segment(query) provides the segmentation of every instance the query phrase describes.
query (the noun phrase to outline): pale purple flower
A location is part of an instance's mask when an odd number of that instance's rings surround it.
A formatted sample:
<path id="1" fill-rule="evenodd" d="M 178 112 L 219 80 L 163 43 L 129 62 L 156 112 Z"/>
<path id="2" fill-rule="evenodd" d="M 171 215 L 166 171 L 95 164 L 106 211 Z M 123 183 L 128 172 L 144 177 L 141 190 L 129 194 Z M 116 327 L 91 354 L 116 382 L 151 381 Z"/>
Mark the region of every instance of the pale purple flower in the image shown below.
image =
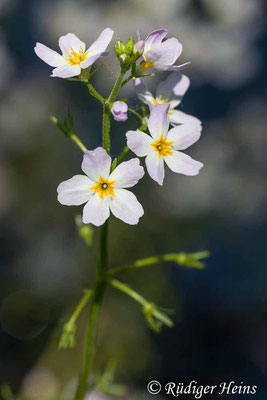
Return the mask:
<path id="1" fill-rule="evenodd" d="M 61 204 L 69 206 L 85 204 L 83 211 L 83 222 L 92 224 L 98 226 L 102 225 L 110 217 L 110 210 L 114 216 L 131 225 L 137 224 L 140 218 L 144 213 L 142 206 L 133 193 L 124 189 L 132 187 L 137 184 L 144 174 L 144 170 L 137 158 L 119 164 L 111 174 L 110 172 L 112 159 L 101 146 L 92 151 L 87 151 L 84 156 L 81 168 L 86 175 L 75 175 L 70 179 L 61 183 L 58 187 L 58 200 Z"/>
<path id="2" fill-rule="evenodd" d="M 56 68 L 52 72 L 52 77 L 69 78 L 80 75 L 82 69 L 85 69 L 92 65 L 99 57 L 106 54 L 106 50 L 113 36 L 114 32 L 110 28 L 106 28 L 100 35 L 96 41 L 86 51 L 86 44 L 79 39 L 75 34 L 69 33 L 66 35 L 59 38 L 59 45 L 62 55 L 40 43 L 37 43 L 34 49 L 37 56 L 49 65 Z"/>
<path id="3" fill-rule="evenodd" d="M 189 78 L 178 71 L 170 73 L 166 80 L 160 82 L 157 88 L 155 98 L 153 95 L 145 86 L 140 78 L 134 79 L 134 85 L 138 96 L 140 100 L 149 106 L 151 111 L 154 107 L 159 104 L 169 104 L 169 109 L 168 114 L 171 124 L 177 125 L 180 124 L 195 124 L 196 128 L 201 131 L 202 128 L 201 121 L 197 118 L 175 109 L 181 102 L 185 94 L 189 87 L 190 83 Z"/>
<path id="4" fill-rule="evenodd" d="M 124 102 L 120 101 L 116 101 L 113 105 L 111 111 L 112 115 L 113 115 L 115 120 L 119 122 L 125 122 L 128 118 L 128 105 Z"/>
<path id="5" fill-rule="evenodd" d="M 137 40 L 139 41 L 135 43 L 134 48 L 134 52 L 142 53 L 144 49 L 144 41 L 142 40 Z"/>
<path id="6" fill-rule="evenodd" d="M 169 118 L 168 118 L 169 105 L 158 105 L 153 108 L 148 123 L 148 128 L 151 136 L 141 131 L 127 131 L 127 146 L 139 157 L 147 157 L 145 159 L 147 170 L 152 179 L 162 185 L 165 176 L 164 161 L 172 171 L 186 175 L 191 176 L 197 175 L 203 166 L 201 162 L 196 161 L 181 151 L 186 149 L 197 141 L 200 137 L 200 131 L 195 129 L 194 125 L 179 125 L 169 130 Z"/>
<path id="7" fill-rule="evenodd" d="M 181 54 L 183 48 L 181 43 L 175 38 L 171 38 L 164 41 L 163 40 L 166 36 L 168 34 L 168 30 L 164 29 L 160 29 L 152 32 L 148 35 L 144 42 L 143 61 L 138 65 L 137 70 L 139 72 L 143 72 L 150 68 L 155 68 L 162 71 L 172 70 L 178 70 L 188 65 L 188 63 L 180 65 L 173 65 Z"/>

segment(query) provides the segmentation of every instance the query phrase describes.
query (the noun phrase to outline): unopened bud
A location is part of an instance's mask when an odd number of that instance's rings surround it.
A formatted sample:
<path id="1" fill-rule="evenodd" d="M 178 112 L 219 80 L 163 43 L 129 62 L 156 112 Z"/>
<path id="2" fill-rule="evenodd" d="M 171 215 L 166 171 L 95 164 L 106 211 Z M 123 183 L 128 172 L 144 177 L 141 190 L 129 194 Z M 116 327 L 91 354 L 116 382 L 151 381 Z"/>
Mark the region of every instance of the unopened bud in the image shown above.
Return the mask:
<path id="1" fill-rule="evenodd" d="M 125 46 L 125 53 L 130 56 L 132 54 L 134 47 L 134 41 L 132 37 L 127 41 L 127 42 Z"/>
<path id="2" fill-rule="evenodd" d="M 125 53 L 125 46 L 122 40 L 119 39 L 115 44 L 114 49 L 115 54 L 118 56 L 123 55 L 121 54 Z"/>

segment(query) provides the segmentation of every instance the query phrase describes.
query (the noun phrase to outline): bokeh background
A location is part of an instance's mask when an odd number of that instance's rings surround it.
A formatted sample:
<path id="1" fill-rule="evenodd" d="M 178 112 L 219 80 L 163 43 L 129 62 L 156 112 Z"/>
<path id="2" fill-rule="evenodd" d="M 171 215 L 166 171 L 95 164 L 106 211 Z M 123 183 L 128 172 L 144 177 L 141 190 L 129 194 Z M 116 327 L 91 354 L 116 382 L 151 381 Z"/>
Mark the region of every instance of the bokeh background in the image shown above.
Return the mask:
<path id="1" fill-rule="evenodd" d="M 206 164 L 199 176 L 191 178 L 168 173 L 163 189 L 146 177 L 135 190 L 146 211 L 139 225 L 132 228 L 112 218 L 111 228 L 110 259 L 113 266 L 153 254 L 183 250 L 190 251 L 209 249 L 212 254 L 204 272 L 170 265 L 162 265 L 134 273 L 126 273 L 120 277 L 149 299 L 165 307 L 175 309 L 175 329 L 164 329 L 161 335 L 153 334 L 145 324 L 141 310 L 130 299 L 110 289 L 104 303 L 99 330 L 97 363 L 102 369 L 106 361 L 117 360 L 116 380 L 129 386 L 129 399 L 147 398 L 146 385 L 149 380 L 188 382 L 193 379 L 202 384 L 213 384 L 231 380 L 259 386 L 255 399 L 265 400 L 267 395 L 267 252 L 266 248 L 267 220 L 266 210 L 267 190 L 266 172 L 267 120 L 266 74 L 267 62 L 266 3 L 262 0 L 86 0 L 0 0 L 0 218 L 1 222 L 0 241 L 0 383 L 9 385 L 15 394 L 29 400 L 70 399 L 81 358 L 82 340 L 88 309 L 81 316 L 78 327 L 76 350 L 58 351 L 56 346 L 62 325 L 66 321 L 80 297 L 82 288 L 93 283 L 94 273 L 88 250 L 76 232 L 74 217 L 79 209 L 60 206 L 56 199 L 56 188 L 59 183 L 80 171 L 81 153 L 49 122 L 49 115 L 63 116 L 69 106 L 74 117 L 76 132 L 90 149 L 101 143 L 101 107 L 93 98 L 89 98 L 86 88 L 76 83 L 49 78 L 51 68 L 40 61 L 33 52 L 35 42 L 40 41 L 55 49 L 60 35 L 73 31 L 89 45 L 107 25 L 116 31 L 114 38 L 126 40 L 139 29 L 143 37 L 156 28 L 167 27 L 170 35 L 178 37 L 185 47 L 181 61 L 193 61 L 186 71 L 191 80 L 191 87 L 180 108 L 200 118 L 204 126 L 202 139 L 190 150 L 190 155 Z M 104 59 L 104 66 L 94 78 L 94 84 L 103 95 L 107 95 L 119 70 L 116 58 L 112 56 Z M 138 126 L 136 119 L 132 117 L 125 123 L 112 123 L 112 154 L 117 155 L 124 146 L 125 132 Z M 132 85 L 128 84 L 122 93 L 134 109 L 139 107 Z M 162 73 L 148 80 L 148 86 L 153 90 L 166 75 Z M 91 394 L 89 400 L 107 399 L 100 394 Z"/>

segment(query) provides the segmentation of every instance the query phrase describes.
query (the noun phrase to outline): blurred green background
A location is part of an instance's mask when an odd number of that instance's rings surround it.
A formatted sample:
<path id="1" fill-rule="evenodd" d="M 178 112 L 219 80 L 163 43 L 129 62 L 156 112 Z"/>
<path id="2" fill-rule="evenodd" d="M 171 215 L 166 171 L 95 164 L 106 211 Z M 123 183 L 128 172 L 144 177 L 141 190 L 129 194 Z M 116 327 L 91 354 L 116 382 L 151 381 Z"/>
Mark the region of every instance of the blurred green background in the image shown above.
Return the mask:
<path id="1" fill-rule="evenodd" d="M 204 272 L 167 264 L 125 274 L 120 277 L 149 299 L 165 307 L 175 309 L 175 329 L 165 329 L 161 335 L 153 334 L 145 324 L 141 309 L 128 298 L 112 289 L 108 290 L 103 307 L 99 329 L 97 364 L 103 369 L 107 361 L 116 359 L 118 365 L 116 380 L 129 386 L 130 398 L 146 398 L 145 389 L 149 380 L 188 382 L 193 379 L 202 384 L 212 384 L 233 380 L 260 387 L 254 399 L 265 400 L 267 395 L 267 290 L 266 210 L 267 190 L 266 128 L 267 124 L 266 72 L 267 62 L 266 3 L 262 0 L 118 0 L 76 1 L 60 0 L 0 0 L 0 183 L 1 252 L 0 257 L 0 383 L 8 383 L 14 392 L 30 399 L 54 399 L 59 395 L 68 400 L 80 365 L 82 341 L 88 310 L 84 312 L 79 322 L 76 350 L 57 351 L 56 344 L 61 329 L 80 297 L 82 288 L 93 283 L 94 275 L 88 250 L 77 234 L 74 221 L 78 208 L 63 207 L 56 201 L 56 188 L 59 183 L 80 172 L 82 153 L 49 122 L 50 114 L 63 117 L 69 105 L 73 114 L 77 133 L 89 149 L 101 145 L 101 108 L 82 85 L 48 77 L 52 69 L 36 57 L 33 50 L 36 40 L 56 49 L 58 37 L 69 32 L 75 33 L 89 45 L 107 25 L 115 31 L 114 39 L 126 40 L 139 29 L 143 37 L 156 28 L 169 28 L 169 36 L 176 36 L 185 45 L 181 62 L 192 60 L 192 65 L 185 71 L 192 83 L 180 109 L 203 120 L 203 137 L 188 153 L 206 164 L 199 176 L 193 178 L 176 175 L 168 171 L 164 187 L 160 187 L 147 176 L 135 190 L 146 211 L 138 226 L 130 227 L 112 217 L 111 226 L 110 259 L 113 266 L 146 256 L 168 252 L 211 249 L 212 255 Z M 113 55 L 103 60 L 104 67 L 94 76 L 94 85 L 104 96 L 108 94 L 119 70 L 117 59 Z M 112 123 L 112 155 L 117 155 L 125 145 L 125 131 L 138 127 L 138 121 L 131 115 L 127 123 Z M 139 110 L 137 98 L 131 82 L 121 92 L 132 108 Z M 166 75 L 162 73 L 146 81 L 152 92 Z M 102 395 L 91 395 L 90 400 L 103 400 Z"/>

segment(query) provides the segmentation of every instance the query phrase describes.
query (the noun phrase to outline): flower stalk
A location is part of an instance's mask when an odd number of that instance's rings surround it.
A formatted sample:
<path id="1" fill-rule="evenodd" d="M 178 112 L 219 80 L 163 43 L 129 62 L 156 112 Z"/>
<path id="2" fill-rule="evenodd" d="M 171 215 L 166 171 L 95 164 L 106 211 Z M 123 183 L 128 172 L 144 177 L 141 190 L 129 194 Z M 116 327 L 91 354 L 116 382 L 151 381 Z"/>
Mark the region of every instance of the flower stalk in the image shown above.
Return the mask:
<path id="1" fill-rule="evenodd" d="M 100 253 L 99 262 L 97 267 L 98 273 L 98 278 L 94 295 L 92 302 L 91 312 L 90 312 L 87 329 L 83 362 L 77 390 L 75 400 L 83 400 L 87 390 L 88 382 L 88 377 L 90 374 L 92 367 L 94 353 L 93 351 L 96 333 L 96 328 L 99 310 L 104 294 L 106 286 L 107 266 L 107 261 L 108 251 L 107 247 L 108 243 L 108 221 L 106 221 L 101 230 L 100 245 Z M 125 72 L 122 68 L 121 72 L 116 81 L 108 99 L 104 101 L 103 114 L 103 147 L 109 155 L 110 151 L 110 115 L 111 109 L 121 86 L 121 85 Z"/>
<path id="2" fill-rule="evenodd" d="M 205 269 L 205 264 L 202 260 L 210 256 L 210 251 L 201 251 L 196 253 L 186 253 L 182 252 L 178 253 L 171 253 L 163 255 L 158 256 L 154 256 L 142 259 L 137 260 L 132 263 L 130 263 L 117 267 L 110 269 L 108 273 L 111 276 L 121 272 L 124 272 L 129 270 L 138 269 L 157 264 L 163 262 L 174 262 L 181 266 L 184 266 L 199 269 Z"/>
<path id="3" fill-rule="evenodd" d="M 133 299 L 142 306 L 143 312 L 148 323 L 148 324 L 154 331 L 159 332 L 162 326 L 165 325 L 170 328 L 173 327 L 173 323 L 171 319 L 153 303 L 149 302 L 142 296 L 130 287 L 124 283 L 115 279 L 110 279 L 109 282 L 115 288 L 127 295 Z"/>

